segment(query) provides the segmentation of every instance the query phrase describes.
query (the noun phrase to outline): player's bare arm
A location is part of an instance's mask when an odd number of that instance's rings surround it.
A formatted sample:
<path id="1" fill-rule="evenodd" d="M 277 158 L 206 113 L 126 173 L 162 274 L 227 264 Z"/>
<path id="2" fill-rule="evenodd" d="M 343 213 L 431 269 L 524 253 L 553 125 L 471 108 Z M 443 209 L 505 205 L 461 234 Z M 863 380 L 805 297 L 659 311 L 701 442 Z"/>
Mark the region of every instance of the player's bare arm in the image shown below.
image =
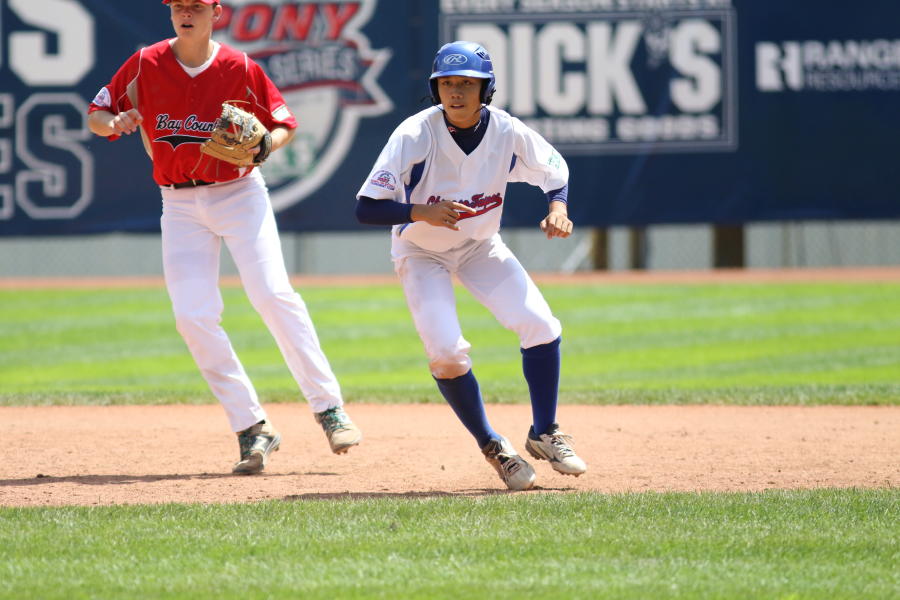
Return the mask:
<path id="1" fill-rule="evenodd" d="M 90 130 L 98 136 L 107 137 L 113 135 L 129 135 L 137 131 L 144 120 L 138 109 L 133 109 L 115 114 L 108 111 L 98 110 L 91 113 L 88 118 L 88 123 Z"/>
<path id="2" fill-rule="evenodd" d="M 287 144 L 292 140 L 295 134 L 295 130 L 284 127 L 275 127 L 270 133 L 272 145 L 268 155 Z M 249 154 L 253 156 L 258 155 L 261 150 L 261 146 L 257 146 L 248 150 Z"/>
<path id="3" fill-rule="evenodd" d="M 454 201 L 443 201 L 435 204 L 417 204 L 413 206 L 410 215 L 412 221 L 424 221 L 431 225 L 439 227 L 445 227 L 454 230 L 460 229 L 457 224 L 460 217 L 460 212 L 476 213 L 476 209 Z"/>
<path id="4" fill-rule="evenodd" d="M 275 127 L 270 133 L 272 142 L 272 146 L 270 153 L 275 151 L 289 143 L 294 137 L 296 130 L 285 127 Z M 254 155 L 258 154 L 260 150 L 259 146 L 250 150 L 250 153 Z"/>
<path id="5" fill-rule="evenodd" d="M 566 203 L 559 201 L 554 201 L 550 203 L 550 208 L 548 216 L 543 219 L 540 224 L 540 228 L 546 235 L 548 240 L 555 237 L 566 238 L 571 235 L 573 228 L 573 223 L 568 217 Z"/>

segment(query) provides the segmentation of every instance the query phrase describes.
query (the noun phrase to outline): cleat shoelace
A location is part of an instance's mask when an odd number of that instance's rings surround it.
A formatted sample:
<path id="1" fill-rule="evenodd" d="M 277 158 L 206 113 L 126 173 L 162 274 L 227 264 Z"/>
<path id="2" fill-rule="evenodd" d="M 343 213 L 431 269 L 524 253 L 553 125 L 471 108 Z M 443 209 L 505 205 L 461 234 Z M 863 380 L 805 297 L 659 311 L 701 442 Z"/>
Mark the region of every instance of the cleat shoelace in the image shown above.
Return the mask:
<path id="1" fill-rule="evenodd" d="M 345 428 L 344 426 L 348 421 L 344 414 L 335 409 L 331 409 L 322 413 L 321 423 L 328 432 L 333 432 Z"/>
<path id="2" fill-rule="evenodd" d="M 571 445 L 573 440 L 572 436 L 560 433 L 547 436 L 550 438 L 550 442 L 562 458 L 568 458 L 576 455 Z"/>
<path id="3" fill-rule="evenodd" d="M 497 458 L 507 476 L 514 476 L 522 467 L 521 461 L 514 460 L 512 456 L 502 454 L 497 456 Z"/>
<path id="4" fill-rule="evenodd" d="M 502 453 L 502 447 L 499 442 L 492 442 L 494 445 L 489 448 L 485 453 L 487 457 L 498 461 L 501 468 L 508 478 L 514 475 L 521 469 L 523 465 L 522 461 L 516 460 L 514 456 Z"/>

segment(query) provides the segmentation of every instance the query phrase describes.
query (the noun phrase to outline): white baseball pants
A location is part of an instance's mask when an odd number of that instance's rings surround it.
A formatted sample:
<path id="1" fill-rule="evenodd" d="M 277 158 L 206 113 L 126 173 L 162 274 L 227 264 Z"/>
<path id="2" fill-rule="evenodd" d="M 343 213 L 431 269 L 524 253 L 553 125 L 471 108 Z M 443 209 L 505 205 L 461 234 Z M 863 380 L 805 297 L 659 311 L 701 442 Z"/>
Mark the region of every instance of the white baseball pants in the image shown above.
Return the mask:
<path id="1" fill-rule="evenodd" d="M 233 431 L 242 431 L 266 417 L 256 392 L 220 323 L 224 304 L 218 285 L 221 239 L 225 242 L 238 269 L 243 286 L 252 304 L 274 337 L 289 369 L 315 413 L 343 404 L 339 385 L 323 352 L 304 302 L 291 286 L 285 266 L 276 223 L 265 183 L 257 170 L 247 177 L 223 184 L 181 189 L 162 189 L 163 208 L 161 221 L 163 266 L 166 284 L 172 303 L 176 324 L 205 380 L 224 408 Z"/>
<path id="2" fill-rule="evenodd" d="M 454 249 L 440 253 L 424 250 L 407 241 L 395 245 L 395 268 L 400 278 L 416 329 L 424 345 L 432 375 L 440 380 L 462 376 L 471 368 L 470 343 L 463 337 L 457 313 L 451 274 L 455 275 L 463 286 L 504 326 L 517 334 L 523 349 L 551 342 L 561 335 L 561 324 L 553 315 L 542 294 L 517 259 L 501 239 L 499 233 L 487 240 L 471 240 Z"/>

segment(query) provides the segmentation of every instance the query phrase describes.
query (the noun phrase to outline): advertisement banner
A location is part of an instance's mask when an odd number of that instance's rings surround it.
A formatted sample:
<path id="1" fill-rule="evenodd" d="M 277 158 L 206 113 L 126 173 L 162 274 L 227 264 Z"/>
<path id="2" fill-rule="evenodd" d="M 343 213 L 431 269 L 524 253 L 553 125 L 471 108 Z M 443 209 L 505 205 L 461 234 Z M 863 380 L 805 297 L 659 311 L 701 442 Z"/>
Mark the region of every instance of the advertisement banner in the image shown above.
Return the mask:
<path id="1" fill-rule="evenodd" d="M 625 3 L 590 3 L 592 7 L 605 4 L 615 8 L 565 12 L 559 8 L 564 3 L 547 1 L 521 2 L 519 9 L 494 13 L 455 11 L 459 3 L 446 1 L 442 22 L 442 39 L 472 39 L 483 44 L 495 61 L 498 86 L 495 103 L 522 119 L 566 155 L 644 154 L 651 142 L 655 152 L 728 152 L 737 149 L 737 89 L 735 10 L 730 4 L 718 2 L 703 6 L 691 1 L 667 10 L 640 11 Z"/>
<path id="2" fill-rule="evenodd" d="M 267 72 L 299 119 L 299 131 L 290 145 L 274 153 L 263 168 L 281 229 L 288 231 L 355 230 L 354 196 L 392 130 L 406 117 L 429 106 L 427 81 L 435 51 L 442 43 L 462 38 L 483 44 L 492 56 L 498 86 L 493 103 L 521 119 L 555 145 L 570 165 L 570 213 L 577 226 L 646 225 L 669 223 L 740 223 L 787 220 L 894 219 L 900 217 L 900 179 L 893 164 L 900 95 L 900 4 L 875 0 L 861 8 L 833 0 L 812 5 L 765 0 L 570 0 L 338 0 L 327 2 L 280 0 L 226 0 L 213 38 L 247 53 Z M 6 0 L 0 9 L 0 236 L 159 231 L 160 200 L 147 157 L 137 135 L 110 142 L 88 132 L 86 107 L 124 61 L 140 48 L 174 35 L 168 7 L 160 3 L 111 0 Z M 533 227 L 547 211 L 540 191 L 518 183 L 508 188 L 504 225 Z"/>

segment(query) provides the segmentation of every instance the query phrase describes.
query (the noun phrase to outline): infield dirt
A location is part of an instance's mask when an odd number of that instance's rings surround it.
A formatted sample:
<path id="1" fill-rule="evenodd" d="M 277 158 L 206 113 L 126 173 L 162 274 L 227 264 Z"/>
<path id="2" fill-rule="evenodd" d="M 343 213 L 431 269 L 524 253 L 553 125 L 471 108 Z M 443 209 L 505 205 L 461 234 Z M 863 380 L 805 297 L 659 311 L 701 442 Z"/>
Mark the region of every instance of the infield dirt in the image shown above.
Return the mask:
<path id="1" fill-rule="evenodd" d="M 447 405 L 348 405 L 348 411 L 364 432 L 364 442 L 344 456 L 332 455 L 306 404 L 268 404 L 270 418 L 283 435 L 282 450 L 274 454 L 263 475 L 232 476 L 229 469 L 239 453 L 220 406 L 0 407 L 0 430 L 6 451 L 0 470 L 0 506 L 91 505 L 179 502 L 222 503 L 350 497 L 422 497 L 451 495 L 476 496 L 507 492 Z M 575 436 L 577 450 L 590 467 L 579 479 L 556 474 L 546 462 L 532 461 L 539 475 L 534 492 L 740 491 L 833 487 L 897 487 L 900 483 L 900 407 L 561 406 L 558 415 L 565 431 Z M 495 427 L 510 438 L 521 452 L 531 410 L 527 405 L 489 405 L 487 411 Z"/>
<path id="2" fill-rule="evenodd" d="M 507 492 L 447 405 L 348 405 L 348 411 L 365 433 L 362 445 L 341 456 L 332 455 L 306 404 L 277 404 L 265 406 L 284 441 L 263 475 L 234 477 L 229 472 L 239 450 L 220 406 L 0 407 L 0 435 L 6 451 L 0 465 L 0 506 L 91 505 L 178 502 L 220 503 L 348 497 L 420 497 L 454 495 L 475 496 Z M 554 473 L 546 462 L 532 461 L 539 477 L 534 493 L 590 490 L 608 493 L 642 491 L 742 491 L 834 487 L 900 487 L 900 407 L 579 406 L 562 405 L 558 415 L 564 430 L 574 435 L 579 455 L 587 461 L 590 470 L 578 479 Z M 535 276 L 542 283 L 746 283 L 806 281 L 900 281 L 899 267 L 598 273 Z M 161 278 L 0 279 L 0 288 L 69 287 L 161 287 Z M 528 405 L 489 405 L 487 409 L 493 425 L 523 451 L 524 435 L 531 422 Z M 305 286 L 397 284 L 394 275 L 293 278 L 300 292 Z M 224 278 L 224 285 L 238 285 L 235 279 Z"/>

